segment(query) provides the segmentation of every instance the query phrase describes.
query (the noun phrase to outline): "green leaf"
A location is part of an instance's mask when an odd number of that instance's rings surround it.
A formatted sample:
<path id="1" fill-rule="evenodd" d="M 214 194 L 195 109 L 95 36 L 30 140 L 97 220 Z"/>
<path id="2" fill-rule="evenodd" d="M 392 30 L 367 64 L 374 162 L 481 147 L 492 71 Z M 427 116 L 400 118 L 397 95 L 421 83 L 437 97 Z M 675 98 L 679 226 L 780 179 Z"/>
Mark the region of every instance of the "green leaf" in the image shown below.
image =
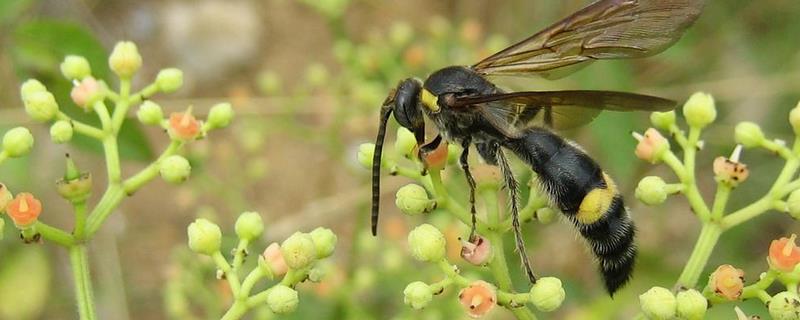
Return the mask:
<path id="1" fill-rule="evenodd" d="M 13 45 L 9 48 L 17 72 L 22 79 L 35 78 L 44 83 L 55 96 L 62 110 L 75 119 L 99 127 L 99 121 L 94 113 L 86 113 L 77 108 L 69 97 L 72 85 L 61 76 L 59 66 L 64 56 L 71 54 L 83 55 L 90 62 L 93 76 L 108 83 L 111 75 L 107 63 L 107 53 L 100 42 L 85 28 L 75 23 L 48 20 L 37 20 L 20 24 L 15 30 L 12 39 Z M 122 159 L 144 161 L 153 160 L 154 154 L 139 124 L 135 122 L 126 122 L 120 130 L 119 139 L 120 155 Z M 98 141 L 77 134 L 71 143 L 84 150 L 101 153 L 102 147 Z"/>

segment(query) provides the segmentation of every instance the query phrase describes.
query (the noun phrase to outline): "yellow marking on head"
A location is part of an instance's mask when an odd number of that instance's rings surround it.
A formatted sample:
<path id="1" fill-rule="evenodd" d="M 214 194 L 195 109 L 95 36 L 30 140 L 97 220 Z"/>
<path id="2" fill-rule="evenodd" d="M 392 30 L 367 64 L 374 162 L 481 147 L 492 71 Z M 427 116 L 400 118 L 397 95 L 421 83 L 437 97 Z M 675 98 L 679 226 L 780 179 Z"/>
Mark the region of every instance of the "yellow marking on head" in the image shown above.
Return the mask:
<path id="1" fill-rule="evenodd" d="M 423 105 L 427 108 L 433 112 L 435 112 L 439 111 L 440 107 L 438 105 L 438 97 L 434 95 L 429 91 L 428 90 L 423 88 L 421 92 L 421 100 Z"/>
<path id="2" fill-rule="evenodd" d="M 604 172 L 603 177 L 606 184 L 606 188 L 596 188 L 590 191 L 584 198 L 581 203 L 578 211 L 576 217 L 578 221 L 583 224 L 591 224 L 596 222 L 604 216 L 607 212 L 615 195 L 617 194 L 617 189 L 612 179 Z"/>

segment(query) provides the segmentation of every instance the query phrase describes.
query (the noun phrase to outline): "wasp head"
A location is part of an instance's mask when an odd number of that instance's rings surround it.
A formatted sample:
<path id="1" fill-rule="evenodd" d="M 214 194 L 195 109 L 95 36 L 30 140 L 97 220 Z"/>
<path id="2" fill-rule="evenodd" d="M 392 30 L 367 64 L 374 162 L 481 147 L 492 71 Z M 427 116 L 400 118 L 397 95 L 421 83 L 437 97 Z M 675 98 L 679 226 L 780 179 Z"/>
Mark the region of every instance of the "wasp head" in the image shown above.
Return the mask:
<path id="1" fill-rule="evenodd" d="M 422 88 L 422 82 L 416 79 L 410 78 L 400 82 L 396 88 L 389 93 L 381 108 L 380 120 L 378 134 L 376 139 L 375 148 L 372 165 L 372 193 L 373 193 L 371 217 L 372 217 L 372 231 L 373 235 L 377 235 L 377 225 L 379 208 L 380 188 L 380 176 L 381 158 L 387 123 L 393 110 L 395 114 L 395 118 L 399 124 L 413 132 L 417 141 L 418 145 L 423 145 L 425 137 L 425 125 L 422 107 L 420 100 L 420 95 Z"/>

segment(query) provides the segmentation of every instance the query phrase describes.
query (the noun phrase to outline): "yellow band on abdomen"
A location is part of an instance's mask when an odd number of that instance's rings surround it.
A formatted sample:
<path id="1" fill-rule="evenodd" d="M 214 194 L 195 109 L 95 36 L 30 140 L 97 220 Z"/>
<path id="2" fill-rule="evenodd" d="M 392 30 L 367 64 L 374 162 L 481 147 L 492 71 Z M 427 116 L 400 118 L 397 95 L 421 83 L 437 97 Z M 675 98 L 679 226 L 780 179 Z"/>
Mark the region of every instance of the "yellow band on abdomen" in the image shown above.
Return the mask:
<path id="1" fill-rule="evenodd" d="M 607 188 L 595 188 L 588 193 L 581 202 L 579 209 L 576 216 L 577 221 L 583 224 L 591 224 L 597 222 L 608 211 L 613 199 L 617 193 L 617 189 L 611 178 L 604 172 L 603 177 Z"/>

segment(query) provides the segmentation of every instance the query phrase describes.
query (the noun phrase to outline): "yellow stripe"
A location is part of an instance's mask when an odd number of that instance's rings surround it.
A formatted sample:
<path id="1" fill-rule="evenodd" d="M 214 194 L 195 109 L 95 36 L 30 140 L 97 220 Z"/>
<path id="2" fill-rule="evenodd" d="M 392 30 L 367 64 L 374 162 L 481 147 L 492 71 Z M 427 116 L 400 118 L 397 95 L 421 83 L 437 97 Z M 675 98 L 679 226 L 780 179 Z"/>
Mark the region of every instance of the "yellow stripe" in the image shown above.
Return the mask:
<path id="1" fill-rule="evenodd" d="M 596 188 L 592 190 L 586 195 L 582 201 L 577 214 L 576 217 L 579 222 L 583 224 L 591 224 L 596 222 L 604 216 L 607 212 L 615 195 L 617 194 L 617 189 L 611 178 L 606 173 L 602 173 L 607 187 L 605 188 Z"/>
<path id="2" fill-rule="evenodd" d="M 427 90 L 423 88 L 421 94 L 421 100 L 424 106 L 431 110 L 432 112 L 436 112 L 439 111 L 440 107 L 438 105 L 438 97 L 434 95 L 430 92 Z"/>

